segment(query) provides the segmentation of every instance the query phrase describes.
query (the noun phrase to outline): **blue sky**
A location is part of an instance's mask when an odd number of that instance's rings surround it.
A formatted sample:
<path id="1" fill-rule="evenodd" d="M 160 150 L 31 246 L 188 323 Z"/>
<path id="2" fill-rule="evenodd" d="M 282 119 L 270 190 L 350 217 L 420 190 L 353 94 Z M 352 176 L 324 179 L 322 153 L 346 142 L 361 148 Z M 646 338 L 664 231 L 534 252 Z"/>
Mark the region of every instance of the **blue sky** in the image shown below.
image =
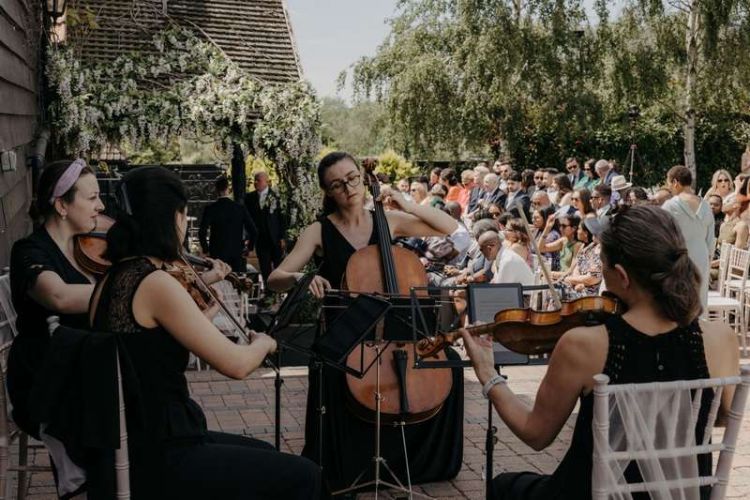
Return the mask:
<path id="1" fill-rule="evenodd" d="M 339 73 L 361 57 L 374 55 L 378 46 L 384 39 L 390 30 L 385 20 L 392 16 L 395 10 L 396 0 L 286 0 L 296 40 L 305 78 L 309 80 L 320 96 L 336 96 L 336 80 Z"/>

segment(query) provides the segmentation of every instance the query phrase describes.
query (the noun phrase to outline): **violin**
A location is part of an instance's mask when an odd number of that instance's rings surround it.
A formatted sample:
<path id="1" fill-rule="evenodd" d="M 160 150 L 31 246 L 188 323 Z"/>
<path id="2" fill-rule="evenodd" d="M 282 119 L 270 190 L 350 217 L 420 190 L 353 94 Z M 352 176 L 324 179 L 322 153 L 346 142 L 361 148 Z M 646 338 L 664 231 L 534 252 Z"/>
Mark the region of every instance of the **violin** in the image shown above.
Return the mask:
<path id="1" fill-rule="evenodd" d="M 623 313 L 623 305 L 618 299 L 608 296 L 590 296 L 563 302 L 560 309 L 549 311 L 537 311 L 530 308 L 513 308 L 497 312 L 494 317 L 494 322 L 466 328 L 470 334 L 476 336 L 488 334 L 497 342 L 514 352 L 529 355 L 538 355 L 552 352 L 557 342 L 564 333 L 575 327 L 592 326 L 603 323 L 609 316 Z M 460 338 L 458 330 L 436 335 L 435 337 L 421 340 L 417 343 L 417 351 L 420 356 L 428 356 L 440 351 Z"/>
<path id="2" fill-rule="evenodd" d="M 346 379 L 348 394 L 347 403 L 355 415 L 369 422 L 376 422 L 376 402 L 373 396 L 378 390 L 380 394 L 381 420 L 387 423 L 396 422 L 415 423 L 425 421 L 438 413 L 452 388 L 452 374 L 450 369 L 416 369 L 413 343 L 401 342 L 389 342 L 383 339 L 383 324 L 376 329 L 376 343 L 382 343 L 384 347 L 377 362 L 381 363 L 379 382 L 375 369 L 368 370 L 361 379 L 347 374 Z M 382 293 L 388 295 L 407 295 L 412 287 L 423 287 L 427 285 L 427 275 L 423 264 L 412 251 L 393 245 L 382 201 L 378 201 L 380 193 L 379 185 L 374 173 L 375 162 L 366 161 L 362 163 L 366 173 L 365 180 L 375 201 L 373 220 L 377 234 L 377 244 L 365 247 L 357 251 L 349 258 L 343 278 L 342 288 L 362 293 Z M 375 361 L 376 349 L 361 347 L 352 350 L 347 359 L 347 365 L 355 369 L 363 363 L 367 366 Z M 447 359 L 445 352 L 434 352 L 434 358 L 443 361 Z"/>
<path id="3" fill-rule="evenodd" d="M 79 265 L 82 269 L 98 278 L 104 275 L 111 266 L 111 262 L 104 257 L 107 247 L 107 242 L 106 238 L 107 232 L 115 222 L 112 218 L 102 214 L 98 214 L 96 218 L 96 225 L 94 230 L 88 233 L 80 234 L 74 236 L 74 257 Z"/>
<path id="4" fill-rule="evenodd" d="M 557 290 L 553 286 L 549 271 L 541 255 L 536 241 L 532 236 L 525 213 L 519 202 L 518 210 L 550 290 L 556 309 L 548 311 L 540 311 L 529 308 L 512 308 L 497 312 L 492 323 L 470 327 L 465 330 L 474 336 L 491 334 L 494 340 L 512 351 L 522 354 L 533 355 L 543 354 L 552 352 L 557 342 L 564 333 L 575 327 L 592 326 L 603 323 L 610 316 L 624 313 L 624 305 L 612 294 L 582 297 L 571 301 L 562 301 Z M 432 353 L 437 352 L 456 341 L 461 336 L 457 330 L 418 341 L 416 350 L 422 356 L 428 356 Z"/>
<path id="5" fill-rule="evenodd" d="M 104 257 L 107 247 L 107 231 L 116 223 L 113 219 L 100 213 L 96 220 L 96 226 L 94 230 L 88 233 L 74 235 L 74 257 L 83 270 L 99 278 L 104 275 L 111 266 L 111 262 Z M 240 292 L 251 292 L 255 283 L 248 277 L 234 273 L 230 273 L 224 277 Z M 183 262 L 175 262 L 176 269 L 170 272 L 193 296 L 194 292 L 191 286 L 192 278 L 182 277 L 179 271 L 184 269 L 187 264 Z M 209 269 L 213 267 L 211 261 L 191 254 L 184 254 L 185 259 L 194 265 L 202 266 Z M 201 310 L 205 310 L 212 305 L 210 300 L 202 300 L 198 297 L 203 294 L 196 292 L 196 303 Z"/>

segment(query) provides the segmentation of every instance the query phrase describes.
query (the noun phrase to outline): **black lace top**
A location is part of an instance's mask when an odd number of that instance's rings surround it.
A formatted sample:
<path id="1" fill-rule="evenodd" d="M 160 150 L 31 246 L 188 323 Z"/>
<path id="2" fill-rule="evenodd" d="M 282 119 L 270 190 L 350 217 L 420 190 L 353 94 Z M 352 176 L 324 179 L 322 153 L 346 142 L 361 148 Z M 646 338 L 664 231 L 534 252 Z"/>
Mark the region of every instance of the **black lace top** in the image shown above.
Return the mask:
<path id="1" fill-rule="evenodd" d="M 644 334 L 632 327 L 620 316 L 613 316 L 605 324 L 609 338 L 609 348 L 603 373 L 609 376 L 611 384 L 617 384 L 690 380 L 709 377 L 704 350 L 702 334 L 697 323 L 684 327 L 679 327 L 669 332 L 653 336 Z M 583 499 L 591 498 L 591 484 L 593 441 L 591 425 L 593 418 L 593 392 L 582 397 L 570 448 L 552 477 L 552 482 L 547 484 L 557 493 L 547 498 Z M 701 439 L 711 398 L 710 390 L 705 392 L 696 429 L 700 431 L 697 437 Z M 711 469 L 710 455 L 703 455 L 698 462 L 702 475 Z M 625 476 L 631 482 L 638 482 L 637 467 L 632 463 Z M 633 498 L 649 498 L 635 494 Z M 708 491 L 702 491 L 704 497 Z"/>
<path id="2" fill-rule="evenodd" d="M 121 262 L 112 268 L 104 279 L 93 325 L 94 330 L 123 334 L 122 341 L 131 360 L 141 396 L 145 427 L 144 438 L 152 444 L 169 443 L 175 440 L 199 441 L 206 433 L 206 421 L 201 409 L 189 396 L 188 385 L 184 373 L 189 360 L 189 352 L 162 327 L 144 328 L 136 322 L 132 309 L 133 297 L 141 282 L 157 269 L 147 258 L 136 258 Z"/>

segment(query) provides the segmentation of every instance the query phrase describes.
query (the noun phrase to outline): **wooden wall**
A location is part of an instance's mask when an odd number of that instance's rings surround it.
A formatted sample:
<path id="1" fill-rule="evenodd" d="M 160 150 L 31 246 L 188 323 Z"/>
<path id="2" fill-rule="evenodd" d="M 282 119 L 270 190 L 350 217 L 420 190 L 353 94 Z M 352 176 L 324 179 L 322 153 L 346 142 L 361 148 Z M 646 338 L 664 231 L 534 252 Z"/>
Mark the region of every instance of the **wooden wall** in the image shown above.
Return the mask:
<path id="1" fill-rule="evenodd" d="M 27 156 L 31 150 L 38 119 L 37 77 L 39 28 L 39 13 L 35 8 L 42 2 L 31 0 L 0 0 L 0 153 L 7 157 L 12 150 L 16 155 L 16 169 L 12 171 L 0 171 L 0 268 L 8 265 L 10 249 L 14 241 L 28 234 L 31 230 L 31 222 L 27 214 L 31 198 L 31 169 L 27 167 Z"/>

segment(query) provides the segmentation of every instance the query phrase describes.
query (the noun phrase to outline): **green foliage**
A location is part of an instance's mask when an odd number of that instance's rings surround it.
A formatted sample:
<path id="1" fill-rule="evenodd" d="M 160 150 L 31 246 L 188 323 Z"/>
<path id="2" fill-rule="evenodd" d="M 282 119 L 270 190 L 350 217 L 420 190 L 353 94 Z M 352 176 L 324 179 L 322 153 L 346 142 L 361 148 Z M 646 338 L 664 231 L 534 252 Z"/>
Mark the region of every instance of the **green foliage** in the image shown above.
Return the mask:
<path id="1" fill-rule="evenodd" d="M 375 172 L 387 174 L 393 182 L 419 174 L 419 168 L 391 149 L 389 149 L 378 156 L 378 165 Z"/>
<path id="2" fill-rule="evenodd" d="M 639 0 L 625 3 L 616 21 L 610 19 L 606 0 L 595 1 L 596 19 L 590 19 L 580 0 L 540 0 L 524 3 L 501 0 L 403 0 L 391 24 L 391 32 L 374 57 L 360 59 L 350 72 L 356 96 L 376 98 L 385 108 L 389 145 L 408 157 L 437 158 L 447 151 L 455 158 L 490 148 L 495 155 L 508 157 L 520 168 L 543 166 L 561 167 L 566 156 L 603 157 L 625 161 L 632 135 L 626 112 L 631 105 L 639 105 L 643 115 L 631 131 L 645 166 L 635 172 L 635 182 L 648 184 L 661 181 L 665 169 L 683 161 L 683 138 L 688 106 L 696 115 L 696 153 L 700 182 L 708 182 L 712 168 L 736 167 L 750 128 L 750 66 L 747 62 L 747 51 L 750 46 L 750 4 L 745 0 L 696 0 L 690 3 L 700 10 L 706 30 L 700 31 L 698 69 L 690 89 L 685 79 L 688 54 L 686 47 L 687 14 L 659 0 Z"/>
<path id="3" fill-rule="evenodd" d="M 127 142 L 135 151 L 145 147 L 151 150 L 140 159 L 170 159 L 178 138 L 209 138 L 227 149 L 234 143 L 253 145 L 256 153 L 269 160 L 280 181 L 281 199 L 288 212 L 292 232 L 312 221 L 317 211 L 309 203 L 321 195 L 311 174 L 313 160 L 320 147 L 320 122 L 319 103 L 308 83 L 301 81 L 270 85 L 245 73 L 215 45 L 185 28 L 173 26 L 154 35 L 152 50 L 120 55 L 112 62 L 99 62 L 79 59 L 74 45 L 50 46 L 46 70 L 53 93 L 49 110 L 56 137 L 62 149 L 71 154 L 94 154 L 106 145 Z"/>
<path id="4" fill-rule="evenodd" d="M 387 130 L 383 105 L 370 101 L 361 101 L 349 106 L 341 99 L 323 98 L 321 107 L 322 137 L 323 144 L 334 150 L 341 150 L 346 151 L 356 156 L 369 156 L 374 155 L 386 148 L 387 140 Z"/>

